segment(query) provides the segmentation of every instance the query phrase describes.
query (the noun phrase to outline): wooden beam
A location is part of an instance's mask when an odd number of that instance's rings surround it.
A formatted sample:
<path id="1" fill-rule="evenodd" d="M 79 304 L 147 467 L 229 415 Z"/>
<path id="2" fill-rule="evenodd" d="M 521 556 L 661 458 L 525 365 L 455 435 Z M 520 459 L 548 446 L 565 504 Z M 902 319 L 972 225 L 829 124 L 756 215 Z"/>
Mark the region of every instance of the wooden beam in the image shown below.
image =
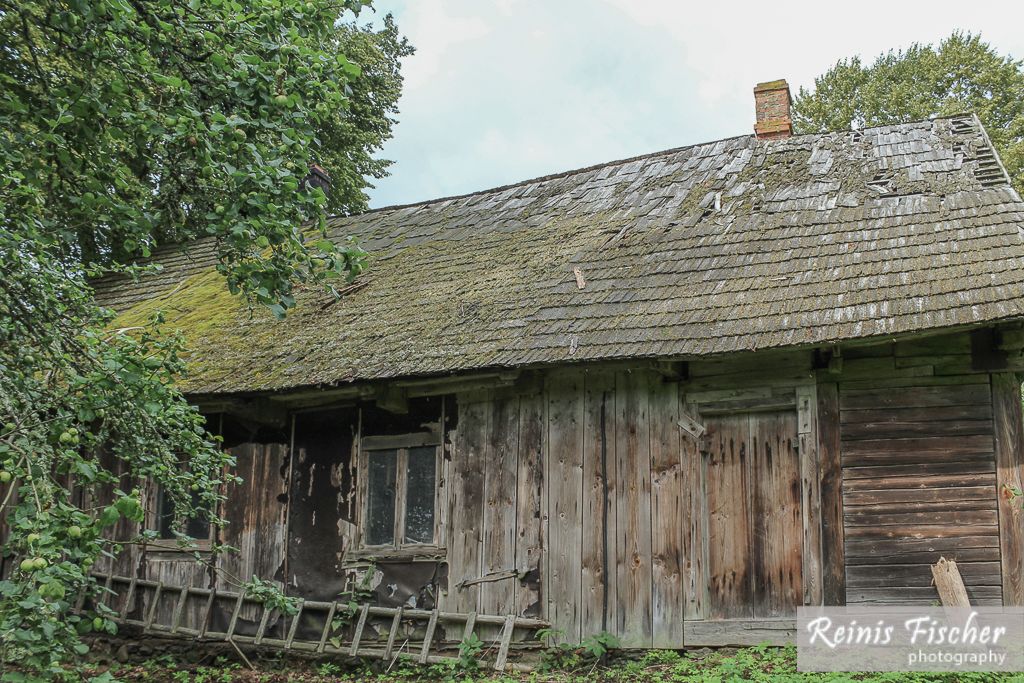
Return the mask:
<path id="1" fill-rule="evenodd" d="M 838 385 L 834 383 L 821 383 L 817 387 L 818 458 L 820 475 L 822 570 L 822 600 L 825 605 L 846 605 L 846 594 L 842 486 L 842 473 L 840 455 L 840 427 Z"/>
<path id="2" fill-rule="evenodd" d="M 711 621 L 688 621 L 684 623 L 684 636 L 688 648 L 700 647 L 753 646 L 764 644 L 779 645 L 793 644 L 796 640 L 796 619 L 769 619 L 761 620 L 739 619 L 724 619 Z"/>
<path id="3" fill-rule="evenodd" d="M 997 479 L 999 532 L 1002 575 L 1003 604 L 1010 606 L 1024 605 L 1024 512 L 1019 494 L 1022 490 L 1022 460 L 1024 456 L 1024 417 L 1022 413 L 1020 383 L 1013 372 L 991 374 L 995 443 L 995 455 Z"/>
<path id="4" fill-rule="evenodd" d="M 803 605 L 821 605 L 823 596 L 822 587 L 822 530 L 820 486 L 821 482 L 818 449 L 818 404 L 816 386 L 797 388 L 798 431 L 802 503 L 801 507 L 803 531 L 802 560 Z"/>
<path id="5" fill-rule="evenodd" d="M 942 557 L 932 567 L 932 572 L 936 588 L 944 607 L 970 607 L 970 601 L 962 578 L 955 561 L 946 559 Z"/>

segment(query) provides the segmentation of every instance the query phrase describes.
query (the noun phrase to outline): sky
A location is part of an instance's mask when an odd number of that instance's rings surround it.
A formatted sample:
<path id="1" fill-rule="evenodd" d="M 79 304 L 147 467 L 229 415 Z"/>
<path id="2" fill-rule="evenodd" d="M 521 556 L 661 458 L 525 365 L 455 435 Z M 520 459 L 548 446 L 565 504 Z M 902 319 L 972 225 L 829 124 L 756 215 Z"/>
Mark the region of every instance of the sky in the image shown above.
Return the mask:
<path id="1" fill-rule="evenodd" d="M 1024 2 L 932 1 L 784 2 L 649 0 L 375 0 L 376 16 L 392 12 L 401 31 L 418 50 L 402 63 L 405 82 L 394 138 L 385 145 L 381 155 L 394 161 L 391 174 L 370 191 L 371 208 L 473 192 L 557 172 L 676 147 L 751 133 L 754 117 L 752 88 L 758 82 L 786 78 L 795 94 L 840 59 L 857 55 L 869 60 L 890 49 L 939 41 L 957 29 L 979 34 L 1001 53 L 1024 58 Z"/>

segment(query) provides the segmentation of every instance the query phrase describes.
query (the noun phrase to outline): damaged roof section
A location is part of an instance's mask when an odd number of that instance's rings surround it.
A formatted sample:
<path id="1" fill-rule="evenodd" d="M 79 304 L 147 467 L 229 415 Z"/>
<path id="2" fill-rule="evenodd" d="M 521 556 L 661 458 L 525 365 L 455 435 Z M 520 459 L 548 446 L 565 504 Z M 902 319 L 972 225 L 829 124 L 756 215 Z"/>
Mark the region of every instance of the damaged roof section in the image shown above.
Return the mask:
<path id="1" fill-rule="evenodd" d="M 337 300 L 317 289 L 300 291 L 296 310 L 280 322 L 229 295 L 214 265 L 213 243 L 194 244 L 188 254 L 166 249 L 155 256 L 166 268 L 136 284 L 114 278 L 96 282 L 98 300 L 120 312 L 117 326 L 144 324 L 155 309 L 165 310 L 169 325 L 183 330 L 192 352 L 186 390 L 196 393 L 254 392 L 402 376 L 586 360 L 705 355 L 907 333 L 1024 316 L 1023 205 L 1003 173 L 983 130 L 973 115 L 765 142 L 745 136 L 653 154 L 473 194 L 330 220 L 332 240 L 355 236 L 372 260 L 352 292 Z"/>

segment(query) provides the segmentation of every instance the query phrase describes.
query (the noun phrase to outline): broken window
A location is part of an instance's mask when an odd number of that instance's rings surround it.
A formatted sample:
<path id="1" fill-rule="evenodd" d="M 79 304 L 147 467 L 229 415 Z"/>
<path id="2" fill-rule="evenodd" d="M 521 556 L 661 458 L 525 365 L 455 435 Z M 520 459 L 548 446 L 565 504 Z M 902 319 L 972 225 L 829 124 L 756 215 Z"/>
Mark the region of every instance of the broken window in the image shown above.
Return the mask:
<path id="1" fill-rule="evenodd" d="M 405 442 L 402 446 L 387 448 L 388 437 L 376 437 L 372 448 L 364 447 L 362 462 L 362 480 L 365 484 L 364 495 L 363 545 L 370 547 L 404 547 L 420 545 L 434 545 L 436 540 L 437 471 L 438 446 L 415 444 L 415 436 L 393 438 L 394 443 Z"/>

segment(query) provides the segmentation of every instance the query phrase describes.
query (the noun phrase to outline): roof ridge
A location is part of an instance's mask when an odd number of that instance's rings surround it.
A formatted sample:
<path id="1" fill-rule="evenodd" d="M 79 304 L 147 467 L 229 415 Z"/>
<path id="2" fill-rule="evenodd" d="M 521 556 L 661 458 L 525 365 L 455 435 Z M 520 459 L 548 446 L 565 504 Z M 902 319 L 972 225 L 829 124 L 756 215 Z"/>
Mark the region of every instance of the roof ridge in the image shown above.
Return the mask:
<path id="1" fill-rule="evenodd" d="M 557 179 L 588 172 L 603 168 L 680 152 L 688 149 L 756 136 L 752 134 L 743 134 L 685 145 L 638 155 L 530 178 L 498 186 L 452 195 L 404 203 L 393 204 L 368 209 L 362 212 L 353 214 L 335 214 L 327 216 L 326 220 L 339 220 L 421 206 L 494 193 L 534 183 Z M 936 116 L 930 118 L 898 123 L 881 124 L 857 129 L 845 129 L 822 132 L 796 133 L 787 139 L 814 136 L 841 134 L 855 131 L 863 132 L 881 128 L 910 126 L 942 119 L 952 119 L 966 117 L 974 117 L 984 132 L 984 127 L 973 112 L 965 111 L 956 113 Z"/>

